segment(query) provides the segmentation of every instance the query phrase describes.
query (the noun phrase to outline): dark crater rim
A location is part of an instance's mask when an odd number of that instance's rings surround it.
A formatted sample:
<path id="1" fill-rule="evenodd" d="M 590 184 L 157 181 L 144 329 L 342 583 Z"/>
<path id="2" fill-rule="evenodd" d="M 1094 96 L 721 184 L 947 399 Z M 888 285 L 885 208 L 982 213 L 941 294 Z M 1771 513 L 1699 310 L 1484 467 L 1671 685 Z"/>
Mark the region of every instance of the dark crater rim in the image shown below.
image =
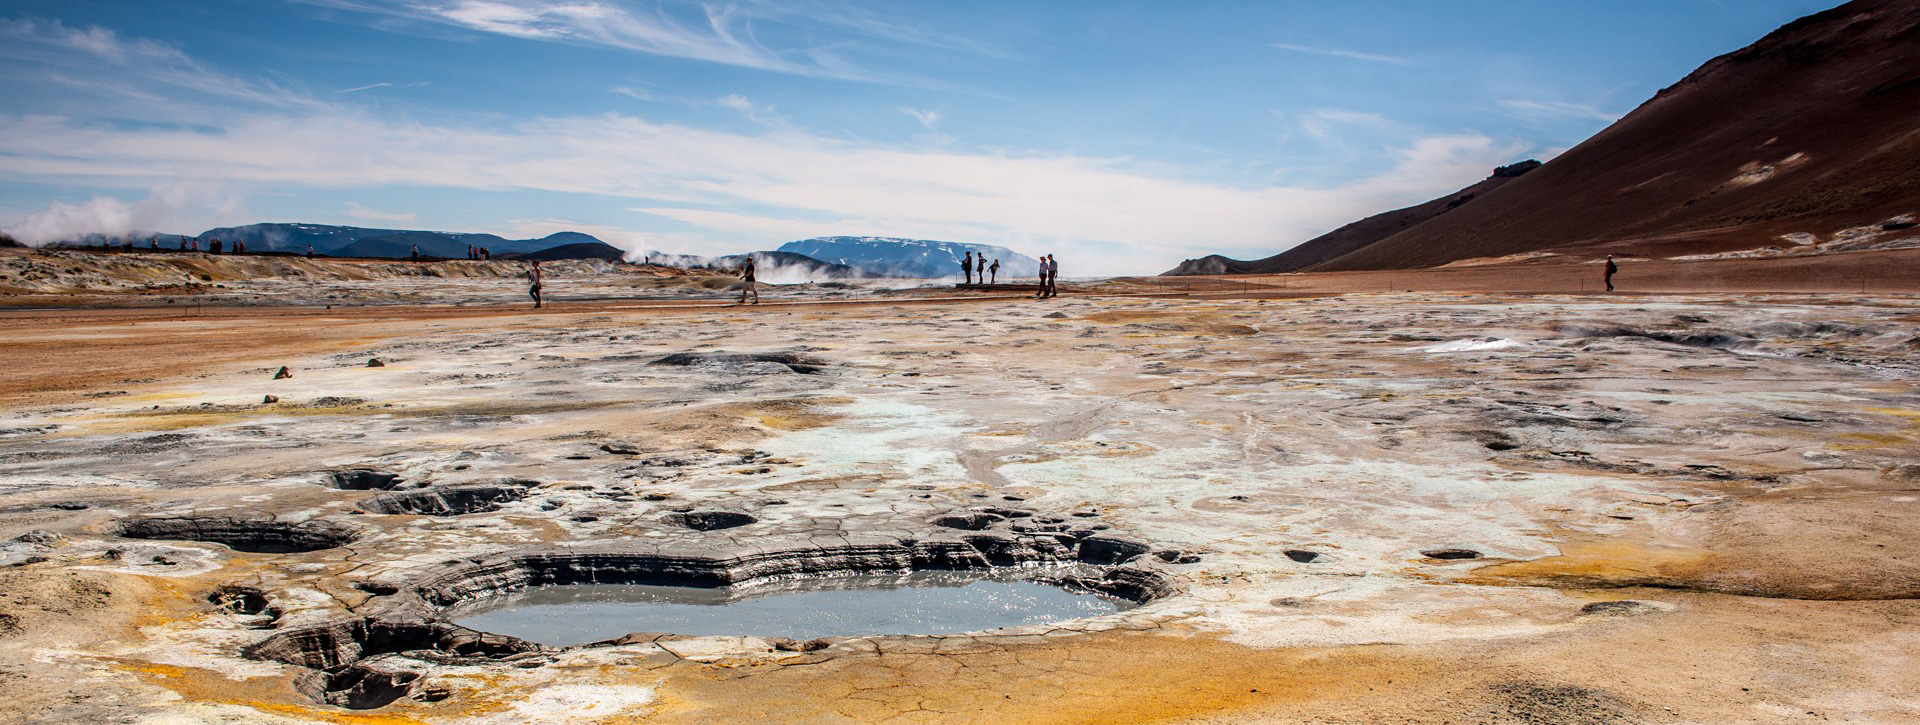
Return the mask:
<path id="1" fill-rule="evenodd" d="M 503 505 L 528 497 L 532 492 L 531 488 L 518 482 L 496 484 L 469 484 L 387 492 L 364 499 L 355 505 L 361 510 L 377 514 L 450 516 L 498 511 Z"/>
<path id="2" fill-rule="evenodd" d="M 909 539 L 882 543 L 752 550 L 720 555 L 614 546 L 538 548 L 449 561 L 363 606 L 360 616 L 280 631 L 242 650 L 243 657 L 309 668 L 295 686 L 318 702 L 354 709 L 378 708 L 407 695 L 414 678 L 407 672 L 388 668 L 381 662 L 394 654 L 445 664 L 482 664 L 512 661 L 538 663 L 557 652 L 623 644 L 623 637 L 571 647 L 551 647 L 509 636 L 478 631 L 450 622 L 445 615 L 457 605 L 536 587 L 581 584 L 642 584 L 720 588 L 794 579 L 848 575 L 945 571 L 1035 570 L 1035 581 L 1102 594 L 1142 604 L 1177 595 L 1183 590 L 1174 576 L 1129 564 L 1151 551 L 1147 545 L 1114 537 L 1012 536 L 982 534 L 932 540 Z M 924 636 L 875 634 L 879 638 Z M 1047 564 L 1061 567 L 1055 571 L 1040 571 Z"/>
<path id="3" fill-rule="evenodd" d="M 344 525 L 322 521 L 291 522 L 267 519 L 213 516 L 162 516 L 128 519 L 119 523 L 116 533 L 121 537 L 146 540 L 190 541 L 221 544 L 236 551 L 265 554 L 292 554 L 337 548 L 356 541 L 360 532 Z"/>

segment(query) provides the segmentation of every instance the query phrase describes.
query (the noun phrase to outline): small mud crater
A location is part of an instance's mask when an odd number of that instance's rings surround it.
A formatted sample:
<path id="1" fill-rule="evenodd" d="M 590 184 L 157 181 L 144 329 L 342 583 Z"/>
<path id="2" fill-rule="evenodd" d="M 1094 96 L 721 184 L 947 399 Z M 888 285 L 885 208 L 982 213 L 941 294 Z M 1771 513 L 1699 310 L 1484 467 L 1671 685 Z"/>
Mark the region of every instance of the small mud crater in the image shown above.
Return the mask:
<path id="1" fill-rule="evenodd" d="M 686 352 L 673 354 L 651 361 L 651 365 L 712 368 L 728 372 L 745 373 L 769 372 L 782 373 L 818 374 L 824 370 L 824 361 L 793 353 L 738 353 L 716 352 Z"/>
<path id="2" fill-rule="evenodd" d="M 756 517 L 741 512 L 714 510 L 695 510 L 697 511 L 675 512 L 667 515 L 663 520 L 670 524 L 699 531 L 712 531 L 748 525 L 759 521 Z"/>
<path id="3" fill-rule="evenodd" d="M 326 474 L 327 485 L 333 488 L 345 490 L 393 490 L 403 485 L 406 480 L 397 474 L 362 468 L 332 471 Z"/>
<path id="4" fill-rule="evenodd" d="M 1466 560 L 1482 558 L 1482 553 L 1471 549 L 1448 548 L 1446 549 L 1436 549 L 1424 550 L 1420 552 L 1425 557 L 1438 560 Z"/>
<path id="5" fill-rule="evenodd" d="M 130 520 L 122 524 L 119 534 L 127 538 L 158 540 L 182 540 L 218 543 L 240 552 L 274 554 L 295 553 L 335 548 L 354 541 L 355 533 L 347 527 L 325 522 L 292 523 L 270 520 L 221 517 L 159 517 Z"/>
<path id="6" fill-rule="evenodd" d="M 1285 556 L 1291 560 L 1298 563 L 1314 563 L 1322 556 L 1319 552 L 1297 549 L 1291 549 L 1284 552 Z"/>
<path id="7" fill-rule="evenodd" d="M 934 519 L 929 523 L 947 528 L 971 531 L 979 531 L 984 530 L 1005 519 L 1001 516 L 989 513 L 956 513 L 942 516 Z"/>
<path id="8" fill-rule="evenodd" d="M 373 513 L 449 516 L 497 511 L 505 504 L 525 498 L 531 492 L 521 485 L 473 485 L 423 489 L 383 494 L 359 502 L 358 508 Z"/>

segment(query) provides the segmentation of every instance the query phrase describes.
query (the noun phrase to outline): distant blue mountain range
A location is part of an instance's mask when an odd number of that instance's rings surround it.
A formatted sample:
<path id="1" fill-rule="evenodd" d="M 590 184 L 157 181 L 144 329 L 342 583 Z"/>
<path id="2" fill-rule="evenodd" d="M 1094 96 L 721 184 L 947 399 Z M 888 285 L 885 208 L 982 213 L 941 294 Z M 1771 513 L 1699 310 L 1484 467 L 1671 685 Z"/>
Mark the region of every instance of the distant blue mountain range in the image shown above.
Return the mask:
<path id="1" fill-rule="evenodd" d="M 1003 247 L 983 244 L 897 238 L 836 236 L 805 239 L 783 244 L 777 251 L 804 255 L 824 262 L 849 266 L 881 277 L 927 278 L 962 277 L 960 263 L 965 253 L 971 251 L 978 257 L 1001 261 L 998 280 L 1037 276 L 1039 261 Z"/>
<path id="2" fill-rule="evenodd" d="M 363 228 L 358 227 L 296 223 L 260 223 L 241 226 L 210 229 L 198 235 L 204 240 L 218 238 L 229 244 L 236 239 L 245 240 L 250 251 L 304 253 L 310 244 L 316 253 L 339 256 L 378 257 L 409 257 L 416 243 L 423 257 L 465 258 L 467 245 L 488 248 L 496 258 L 516 254 L 534 252 L 568 244 L 604 243 L 591 235 L 575 232 L 559 232 L 540 239 L 512 240 L 490 234 Z"/>

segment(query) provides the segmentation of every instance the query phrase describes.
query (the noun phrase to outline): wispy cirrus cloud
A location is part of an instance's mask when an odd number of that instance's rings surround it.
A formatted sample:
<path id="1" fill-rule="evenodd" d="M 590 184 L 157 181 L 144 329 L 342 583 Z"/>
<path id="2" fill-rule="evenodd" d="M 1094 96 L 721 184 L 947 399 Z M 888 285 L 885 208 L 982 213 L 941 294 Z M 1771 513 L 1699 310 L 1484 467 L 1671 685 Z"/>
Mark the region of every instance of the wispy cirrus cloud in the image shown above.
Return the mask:
<path id="1" fill-rule="evenodd" d="M 323 105 L 307 93 L 262 79 L 249 79 L 223 73 L 202 64 L 174 46 L 147 39 L 123 38 L 113 30 L 95 26 L 73 27 L 56 20 L 0 19 L 0 58 L 26 73 L 39 72 L 40 79 L 103 98 L 131 99 L 155 105 L 155 110 L 167 111 L 195 100 L 167 94 L 189 93 L 211 99 L 284 108 L 316 108 Z"/>
<path id="2" fill-rule="evenodd" d="M 378 82 L 370 84 L 333 91 L 336 96 L 385 88 L 414 88 L 430 85 L 425 82 L 418 82 L 399 84 L 388 82 Z"/>
<path id="3" fill-rule="evenodd" d="M 1289 43 L 1270 43 L 1271 47 L 1292 52 L 1370 62 L 1404 65 L 1412 65 L 1416 63 L 1412 58 L 1391 55 Z"/>
<path id="4" fill-rule="evenodd" d="M 353 201 L 346 201 L 344 205 L 344 214 L 355 219 L 385 223 L 403 224 L 415 222 L 419 216 L 414 213 L 384 211 L 368 207 Z"/>
<path id="5" fill-rule="evenodd" d="M 940 42 L 940 36 L 912 32 L 841 12 L 807 17 L 772 5 L 697 5 L 663 2 L 650 7 L 608 0 L 403 0 L 389 3 L 370 0 L 306 0 L 313 4 L 406 21 L 429 23 L 530 40 L 583 44 L 802 76 L 906 85 L 924 85 L 925 80 L 861 65 L 836 52 L 835 45 L 805 40 L 783 48 L 770 47 L 760 39 L 767 35 L 755 23 L 789 25 L 799 28 L 831 22 L 837 31 L 859 33 L 871 39 L 908 44 Z"/>
<path id="6" fill-rule="evenodd" d="M 1519 100 L 1502 100 L 1500 104 L 1524 116 L 1538 118 L 1564 118 L 1594 120 L 1610 122 L 1617 120 L 1624 114 L 1601 110 L 1591 105 L 1559 101 Z"/>
<path id="7" fill-rule="evenodd" d="M 943 118 L 943 113 L 933 110 L 903 107 L 900 111 L 912 117 L 924 127 L 929 130 L 934 130 L 936 124 Z"/>

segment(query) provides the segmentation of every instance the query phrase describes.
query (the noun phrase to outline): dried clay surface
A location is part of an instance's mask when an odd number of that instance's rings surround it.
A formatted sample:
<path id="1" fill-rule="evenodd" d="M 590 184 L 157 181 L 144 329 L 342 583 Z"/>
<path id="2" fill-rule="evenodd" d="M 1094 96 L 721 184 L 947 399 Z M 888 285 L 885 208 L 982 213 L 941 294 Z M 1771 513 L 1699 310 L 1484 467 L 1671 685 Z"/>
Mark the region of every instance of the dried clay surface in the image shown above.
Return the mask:
<path id="1" fill-rule="evenodd" d="M 231 723 L 1539 723 L 1920 722 L 1920 301 L 1896 295 L 1526 295 L 1379 293 L 1269 300 L 1112 297 L 713 307 L 464 312 L 446 308 L 230 310 L 204 316 L 33 312 L 1 345 L 0 535 L 0 723 Z M 461 602 L 553 583 L 732 585 L 859 572 L 986 568 L 1016 571 L 1138 604 L 1090 618 L 955 635 L 838 637 L 808 641 L 641 631 L 582 647 L 552 647 L 460 626 L 443 615 Z"/>

